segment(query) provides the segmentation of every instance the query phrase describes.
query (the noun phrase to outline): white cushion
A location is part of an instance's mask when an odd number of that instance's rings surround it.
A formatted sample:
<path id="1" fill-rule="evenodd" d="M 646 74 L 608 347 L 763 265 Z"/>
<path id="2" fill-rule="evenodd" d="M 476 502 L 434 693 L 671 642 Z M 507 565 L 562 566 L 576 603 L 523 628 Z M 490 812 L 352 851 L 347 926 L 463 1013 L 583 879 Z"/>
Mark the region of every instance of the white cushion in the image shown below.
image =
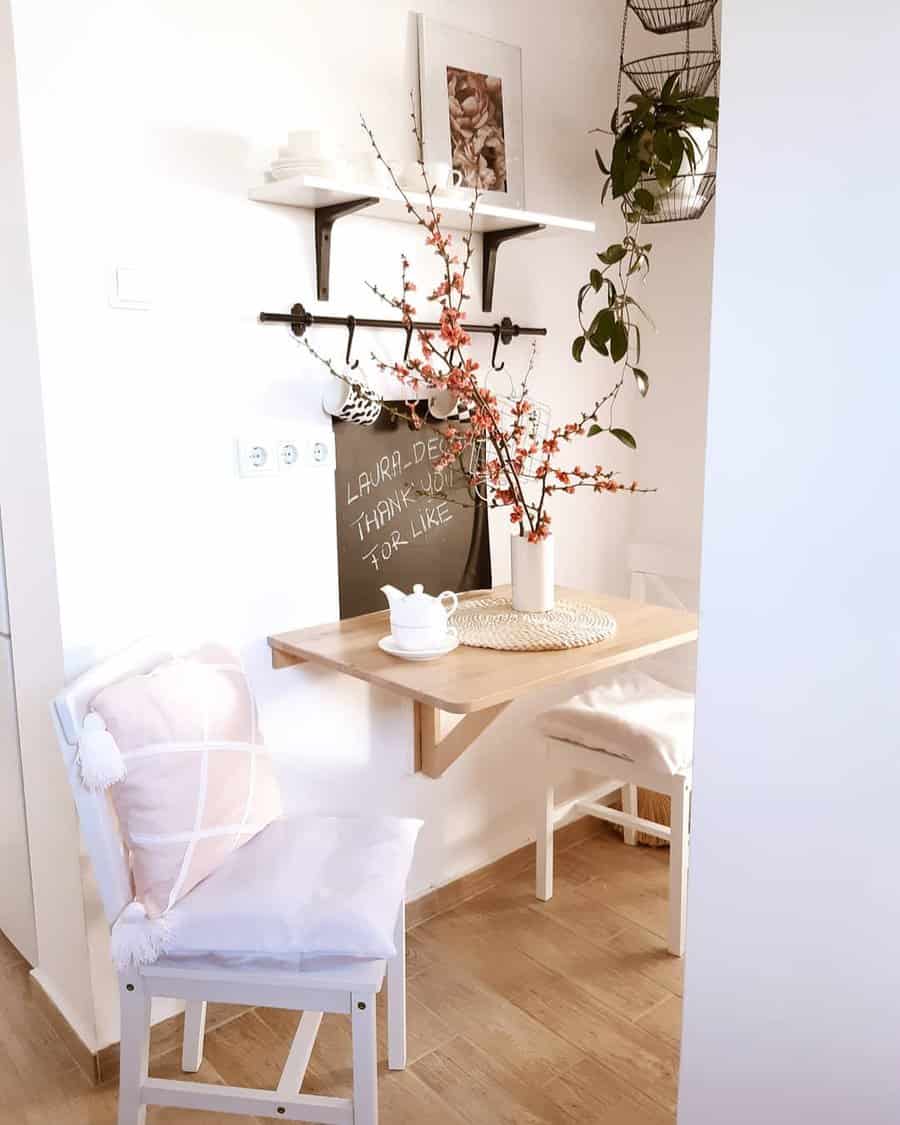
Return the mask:
<path id="1" fill-rule="evenodd" d="M 538 720 L 539 728 L 546 736 L 578 744 L 636 764 L 653 771 L 673 775 L 683 772 L 690 767 L 693 752 L 694 696 L 666 685 L 639 671 L 630 670 L 546 712 Z"/>
<path id="2" fill-rule="evenodd" d="M 394 930 L 422 821 L 389 817 L 337 818 L 306 816 L 274 821 L 233 854 L 211 875 L 174 906 L 169 914 L 173 932 L 167 955 L 174 959 L 212 955 L 235 965 L 259 957 L 297 968 L 312 957 L 390 958 L 395 954 Z"/>

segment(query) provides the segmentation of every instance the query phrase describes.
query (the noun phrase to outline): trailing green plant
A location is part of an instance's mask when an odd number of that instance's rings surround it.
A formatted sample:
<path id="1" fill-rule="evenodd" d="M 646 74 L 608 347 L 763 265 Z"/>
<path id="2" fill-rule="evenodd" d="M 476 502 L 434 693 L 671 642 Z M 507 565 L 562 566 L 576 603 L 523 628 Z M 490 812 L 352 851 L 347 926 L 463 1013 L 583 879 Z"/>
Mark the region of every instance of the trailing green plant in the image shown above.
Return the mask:
<path id="1" fill-rule="evenodd" d="M 658 93 L 629 96 L 624 112 L 614 111 L 610 125 L 613 144 L 608 165 L 596 148 L 594 157 L 605 179 L 600 201 L 619 200 L 625 225 L 624 237 L 597 254 L 599 267 L 593 267 L 578 293 L 577 308 L 581 331 L 572 342 L 572 357 L 580 363 L 588 346 L 615 364 L 623 363 L 621 372 L 610 399 L 610 412 L 629 371 L 642 397 L 647 394 L 651 380 L 641 365 L 641 335 L 637 315 L 651 320 L 629 291 L 635 278 L 645 278 L 650 268 L 651 242 L 641 242 L 641 222 L 656 211 L 659 198 L 670 191 L 686 165 L 693 174 L 703 153 L 693 130 L 708 128 L 718 120 L 718 97 L 712 96 L 695 97 L 681 90 L 679 74 L 670 75 Z M 637 442 L 629 432 L 619 428 L 610 431 L 632 449 Z M 597 297 L 600 308 L 589 319 L 584 306 L 590 297 Z"/>
<path id="2" fill-rule="evenodd" d="M 595 155 L 599 168 L 606 178 L 601 199 L 604 203 L 610 190 L 614 199 L 622 199 L 629 217 L 637 220 L 656 211 L 657 197 L 641 181 L 654 183 L 661 194 L 672 188 L 675 177 L 682 172 L 685 160 L 692 174 L 702 152 L 691 130 L 710 128 L 718 120 L 718 98 L 714 96 L 693 96 L 681 90 L 679 73 L 667 78 L 660 92 L 650 95 L 639 93 L 628 98 L 620 119 L 618 108 L 611 118 L 611 129 L 614 139 L 611 157 L 608 168 L 597 149 Z"/>

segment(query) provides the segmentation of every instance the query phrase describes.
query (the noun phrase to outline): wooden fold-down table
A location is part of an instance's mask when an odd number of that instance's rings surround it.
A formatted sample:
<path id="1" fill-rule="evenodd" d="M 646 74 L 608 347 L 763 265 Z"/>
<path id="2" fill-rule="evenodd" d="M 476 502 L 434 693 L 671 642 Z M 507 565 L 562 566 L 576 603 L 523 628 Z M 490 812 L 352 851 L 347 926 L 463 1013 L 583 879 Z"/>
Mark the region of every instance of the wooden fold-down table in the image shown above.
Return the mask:
<path id="1" fill-rule="evenodd" d="M 376 685 L 413 701 L 415 742 L 415 768 L 434 778 L 439 777 L 514 699 L 536 690 L 594 673 L 694 641 L 697 637 L 697 620 L 694 613 L 560 588 L 557 596 L 585 600 L 612 614 L 617 623 L 616 633 L 605 641 L 573 649 L 541 652 L 511 652 L 460 646 L 448 656 L 431 662 L 406 662 L 382 652 L 376 643 L 390 632 L 388 610 L 268 637 L 276 670 L 310 661 Z M 466 716 L 444 738 L 440 732 L 440 711 Z M 484 590 L 462 595 L 461 600 L 484 595 Z"/>

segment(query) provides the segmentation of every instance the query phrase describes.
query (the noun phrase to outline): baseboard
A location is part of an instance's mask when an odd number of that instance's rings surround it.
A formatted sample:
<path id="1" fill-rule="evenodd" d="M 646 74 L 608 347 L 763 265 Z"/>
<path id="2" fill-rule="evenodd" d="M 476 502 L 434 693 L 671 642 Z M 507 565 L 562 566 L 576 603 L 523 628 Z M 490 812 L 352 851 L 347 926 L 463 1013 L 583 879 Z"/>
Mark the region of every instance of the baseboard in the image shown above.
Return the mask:
<path id="1" fill-rule="evenodd" d="M 34 968 L 29 975 L 31 996 L 44 1017 L 59 1037 L 68 1051 L 84 1074 L 94 1083 L 99 1082 L 99 1072 L 97 1066 L 97 1055 L 89 1045 L 82 1033 L 78 1032 L 76 1021 L 64 1013 L 65 1006 L 57 996 L 55 989 L 39 968 Z"/>
<path id="2" fill-rule="evenodd" d="M 426 893 L 406 906 L 407 928 L 412 928 L 502 881 L 517 876 L 534 864 L 536 844 L 530 843 L 478 869 Z M 117 1078 L 119 1071 L 119 1043 L 113 1043 L 94 1053 L 65 1016 L 53 997 L 53 991 L 40 976 L 37 969 L 30 974 L 34 985 L 33 993 L 41 1010 L 87 1077 L 96 1084 Z M 151 1032 L 150 1056 L 152 1060 L 182 1047 L 184 1014 L 180 1013 L 153 1025 Z M 555 850 L 562 851 L 604 831 L 603 823 L 587 815 L 555 829 Z M 251 1009 L 211 1003 L 208 1008 L 206 1028 L 211 1031 L 237 1018 Z"/>
<path id="3" fill-rule="evenodd" d="M 410 929 L 439 914 L 446 912 L 467 899 L 506 879 L 515 877 L 534 864 L 536 856 L 536 843 L 529 843 L 489 864 L 431 891 L 408 903 L 406 907 L 407 928 Z M 556 829 L 554 833 L 554 847 L 558 852 L 604 832 L 602 822 L 590 816 L 583 816 Z"/>

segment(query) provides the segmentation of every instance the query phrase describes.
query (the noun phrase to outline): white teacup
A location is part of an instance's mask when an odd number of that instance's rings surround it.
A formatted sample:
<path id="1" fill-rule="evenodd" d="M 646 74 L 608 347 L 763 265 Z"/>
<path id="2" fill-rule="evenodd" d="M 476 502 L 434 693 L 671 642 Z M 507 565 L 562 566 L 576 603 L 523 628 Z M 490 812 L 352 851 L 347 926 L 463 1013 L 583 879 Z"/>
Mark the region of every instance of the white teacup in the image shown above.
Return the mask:
<path id="1" fill-rule="evenodd" d="M 441 161 L 433 161 L 425 163 L 425 169 L 430 183 L 440 191 L 462 187 L 463 177 L 461 172 L 453 168 L 450 163 Z"/>
<path id="2" fill-rule="evenodd" d="M 397 647 L 406 651 L 417 652 L 435 651 L 442 648 L 446 645 L 449 638 L 457 636 L 456 628 L 448 625 L 443 628 L 436 626 L 430 626 L 420 627 L 391 625 L 391 635 Z"/>

